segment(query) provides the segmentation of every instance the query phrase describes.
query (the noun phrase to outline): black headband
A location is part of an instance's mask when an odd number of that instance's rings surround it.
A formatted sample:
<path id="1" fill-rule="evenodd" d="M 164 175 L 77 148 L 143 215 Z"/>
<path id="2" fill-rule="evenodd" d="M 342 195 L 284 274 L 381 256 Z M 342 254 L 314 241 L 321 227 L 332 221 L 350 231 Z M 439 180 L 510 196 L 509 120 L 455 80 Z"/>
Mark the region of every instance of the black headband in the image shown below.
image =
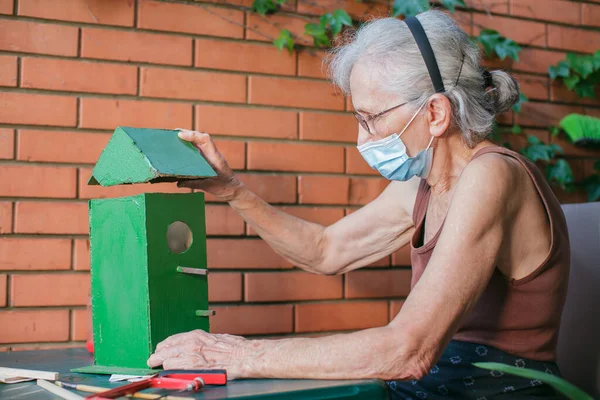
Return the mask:
<path id="1" fill-rule="evenodd" d="M 436 93 L 446 92 L 441 75 L 434 53 L 424 30 L 419 20 L 416 17 L 412 16 L 404 20 L 412 34 L 416 42 L 424 60 L 427 68 Z"/>

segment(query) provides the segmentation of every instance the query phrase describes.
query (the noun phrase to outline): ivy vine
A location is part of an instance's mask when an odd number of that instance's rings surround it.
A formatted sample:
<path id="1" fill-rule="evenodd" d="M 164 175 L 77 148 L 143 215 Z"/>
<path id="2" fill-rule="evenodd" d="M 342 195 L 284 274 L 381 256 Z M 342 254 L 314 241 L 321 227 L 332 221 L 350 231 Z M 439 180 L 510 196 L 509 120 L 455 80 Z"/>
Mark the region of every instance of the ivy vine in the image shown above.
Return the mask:
<path id="1" fill-rule="evenodd" d="M 593 165 L 595 173 L 579 183 L 575 182 L 572 170 L 567 160 L 563 158 L 564 152 L 560 146 L 554 143 L 547 144 L 535 136 L 529 134 L 526 138 L 526 145 L 517 151 L 534 162 L 545 164 L 545 173 L 548 181 L 558 185 L 568 191 L 574 190 L 578 185 L 585 188 L 590 202 L 600 199 L 600 160 Z M 600 83 L 600 50 L 590 55 L 567 54 L 566 58 L 548 69 L 552 80 L 560 79 L 568 89 L 574 91 L 580 97 L 594 97 L 596 88 Z M 312 38 L 314 46 L 321 48 L 330 46 L 332 40 L 346 28 L 352 28 L 354 24 L 349 14 L 341 8 L 321 15 L 319 21 L 305 24 L 304 35 Z M 480 30 L 479 34 L 470 38 L 482 48 L 484 55 L 489 58 L 496 57 L 502 60 L 509 58 L 518 62 L 522 48 L 513 40 L 505 37 L 495 30 L 485 28 Z M 413 16 L 430 8 L 431 4 L 430 0 L 392 0 L 392 17 Z M 262 15 L 272 14 L 278 11 L 286 0 L 254 0 L 252 10 Z M 292 54 L 296 46 L 293 35 L 288 29 L 282 29 L 273 43 L 279 50 L 287 49 Z M 468 8 L 463 0 L 438 0 L 437 2 L 454 14 L 457 7 Z M 523 135 L 523 129 L 515 123 L 514 126 L 500 130 L 495 127 L 493 137 L 498 140 L 500 131 L 516 135 Z M 520 113 L 523 104 L 529 100 L 522 92 L 518 101 L 512 108 L 515 113 Z M 550 126 L 550 131 L 555 137 L 564 127 Z M 504 143 L 505 147 L 510 147 L 509 143 Z"/>

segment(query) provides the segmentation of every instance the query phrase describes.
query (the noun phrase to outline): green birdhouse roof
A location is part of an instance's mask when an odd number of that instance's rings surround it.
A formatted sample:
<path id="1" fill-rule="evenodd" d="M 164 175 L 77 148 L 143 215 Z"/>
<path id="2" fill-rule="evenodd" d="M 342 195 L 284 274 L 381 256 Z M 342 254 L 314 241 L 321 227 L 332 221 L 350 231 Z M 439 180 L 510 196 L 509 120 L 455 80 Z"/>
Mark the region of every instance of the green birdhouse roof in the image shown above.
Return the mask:
<path id="1" fill-rule="evenodd" d="M 204 177 L 212 177 L 217 175 L 200 153 L 192 144 L 179 138 L 176 131 L 166 130 L 124 127 L 119 126 L 102 152 L 94 168 L 88 184 L 93 185 L 110 186 L 122 184 L 163 182 Z"/>

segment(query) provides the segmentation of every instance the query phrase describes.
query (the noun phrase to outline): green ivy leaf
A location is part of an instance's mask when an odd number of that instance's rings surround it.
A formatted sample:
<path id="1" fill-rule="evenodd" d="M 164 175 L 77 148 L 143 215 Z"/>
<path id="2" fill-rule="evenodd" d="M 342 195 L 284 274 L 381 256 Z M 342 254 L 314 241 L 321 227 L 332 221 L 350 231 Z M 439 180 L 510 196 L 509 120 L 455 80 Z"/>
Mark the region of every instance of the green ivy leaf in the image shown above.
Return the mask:
<path id="1" fill-rule="evenodd" d="M 281 51 L 284 47 L 288 49 L 289 53 L 292 54 L 293 52 L 294 43 L 289 30 L 285 29 L 283 29 L 280 33 L 278 38 L 273 41 L 274 45 Z"/>
<path id="2" fill-rule="evenodd" d="M 520 153 L 534 162 L 540 161 L 540 160 L 548 162 L 552 160 L 555 157 L 556 153 L 563 153 L 562 148 L 555 144 L 546 144 L 537 137 L 533 135 L 529 135 L 527 138 L 528 145 L 522 149 L 521 149 Z"/>
<path id="3" fill-rule="evenodd" d="M 265 15 L 270 12 L 277 11 L 279 5 L 283 4 L 287 0 L 276 0 L 276 4 L 273 0 L 254 0 L 251 9 L 256 12 L 264 16 Z"/>
<path id="4" fill-rule="evenodd" d="M 467 7 L 464 1 L 465 0 L 441 0 L 442 5 L 446 8 L 453 14 L 455 13 L 455 7 L 458 6 L 466 8 Z"/>
<path id="5" fill-rule="evenodd" d="M 326 30 L 324 26 L 320 24 L 310 23 L 305 25 L 305 34 L 311 36 L 315 36 L 324 35 L 326 34 Z"/>
<path id="6" fill-rule="evenodd" d="M 563 81 L 565 85 L 569 90 L 573 90 L 578 83 L 580 82 L 581 78 L 577 75 L 571 75 L 571 76 L 564 78 Z"/>
<path id="7" fill-rule="evenodd" d="M 402 15 L 405 17 L 414 16 L 421 12 L 425 11 L 430 7 L 429 0 L 394 0 L 393 7 L 393 11 L 392 16 L 395 17 Z"/>
<path id="8" fill-rule="evenodd" d="M 496 31 L 491 29 L 483 29 L 477 38 L 477 42 L 481 43 L 487 57 L 491 56 L 495 53 L 499 58 L 503 60 L 508 56 L 518 62 L 518 54 L 521 50 L 521 47 L 514 41 L 506 38 Z"/>
<path id="9" fill-rule="evenodd" d="M 346 11 L 341 9 L 334 10 L 333 17 L 333 18 L 343 25 L 351 27 L 352 25 L 352 20 L 350 16 Z"/>
<path id="10" fill-rule="evenodd" d="M 564 61 L 560 61 L 556 66 L 550 66 L 549 68 L 549 72 L 550 78 L 554 80 L 558 78 L 558 77 L 565 78 L 569 76 L 570 74 L 570 68 L 568 63 Z"/>
<path id="11" fill-rule="evenodd" d="M 593 202 L 599 200 L 600 200 L 600 179 L 597 174 L 595 177 L 598 178 L 595 182 L 589 183 L 585 185 L 586 192 L 588 193 L 588 200 L 589 202 Z"/>
<path id="12" fill-rule="evenodd" d="M 598 50 L 592 55 L 594 67 L 595 70 L 599 70 L 600 68 L 600 50 Z"/>
<path id="13" fill-rule="evenodd" d="M 517 103 L 513 105 L 512 109 L 517 113 L 520 113 L 522 104 L 528 101 L 528 99 L 526 95 L 522 92 L 520 92 L 519 99 Z"/>
<path id="14" fill-rule="evenodd" d="M 594 99 L 595 97 L 595 90 L 596 84 L 592 82 L 586 82 L 588 81 L 584 82 L 580 82 L 575 86 L 574 90 L 577 95 L 581 98 L 590 98 Z"/>
<path id="15" fill-rule="evenodd" d="M 580 55 L 572 53 L 569 53 L 566 55 L 566 59 L 571 69 L 580 75 L 584 79 L 594 72 L 594 59 L 592 55 Z"/>
<path id="16" fill-rule="evenodd" d="M 563 189 L 566 188 L 566 185 L 572 183 L 574 180 L 572 169 L 567 161 L 563 159 L 559 159 L 553 164 L 548 164 L 546 168 L 546 177 L 548 181 L 558 183 Z"/>
<path id="17" fill-rule="evenodd" d="M 556 126 L 550 126 L 549 129 L 549 131 L 553 137 L 557 136 L 560 132 L 560 128 Z"/>
<path id="18" fill-rule="evenodd" d="M 600 172 L 600 160 L 599 160 L 595 162 L 594 165 L 594 169 L 599 172 Z"/>
<path id="19" fill-rule="evenodd" d="M 522 133 L 522 128 L 518 125 L 513 125 L 511 129 L 511 133 L 513 134 L 517 134 L 517 135 Z"/>

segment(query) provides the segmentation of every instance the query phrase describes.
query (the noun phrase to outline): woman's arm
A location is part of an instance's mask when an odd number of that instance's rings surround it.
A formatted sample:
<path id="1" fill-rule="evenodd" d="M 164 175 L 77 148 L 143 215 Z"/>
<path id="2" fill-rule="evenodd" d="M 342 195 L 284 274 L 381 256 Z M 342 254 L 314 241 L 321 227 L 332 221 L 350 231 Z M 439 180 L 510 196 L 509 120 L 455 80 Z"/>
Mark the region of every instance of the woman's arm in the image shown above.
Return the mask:
<path id="1" fill-rule="evenodd" d="M 296 266 L 314 273 L 327 274 L 334 274 L 348 271 L 374 262 L 396 250 L 408 242 L 413 224 L 411 215 L 407 210 L 414 202 L 418 180 L 404 183 L 394 182 L 373 202 L 330 226 L 326 227 L 297 218 L 271 206 L 249 190 L 239 181 L 207 134 L 182 130 L 181 136 L 195 145 L 220 176 L 214 178 L 181 182 L 179 185 L 207 191 L 228 202 L 257 233 L 279 254 Z"/>
<path id="2" fill-rule="evenodd" d="M 427 373 L 484 290 L 495 268 L 495 262 L 503 244 L 506 228 L 522 200 L 514 189 L 517 185 L 507 161 L 494 155 L 485 155 L 472 162 L 465 170 L 457 187 L 441 234 L 431 259 L 423 275 L 408 297 L 397 317 L 386 326 L 353 333 L 317 338 L 295 338 L 279 340 L 246 340 L 240 337 L 228 335 L 213 335 L 200 331 L 175 335 L 161 343 L 149 361 L 150 366 L 162 365 L 166 368 L 226 368 L 232 377 L 314 378 L 323 379 L 373 378 L 390 379 L 419 379 Z"/>

